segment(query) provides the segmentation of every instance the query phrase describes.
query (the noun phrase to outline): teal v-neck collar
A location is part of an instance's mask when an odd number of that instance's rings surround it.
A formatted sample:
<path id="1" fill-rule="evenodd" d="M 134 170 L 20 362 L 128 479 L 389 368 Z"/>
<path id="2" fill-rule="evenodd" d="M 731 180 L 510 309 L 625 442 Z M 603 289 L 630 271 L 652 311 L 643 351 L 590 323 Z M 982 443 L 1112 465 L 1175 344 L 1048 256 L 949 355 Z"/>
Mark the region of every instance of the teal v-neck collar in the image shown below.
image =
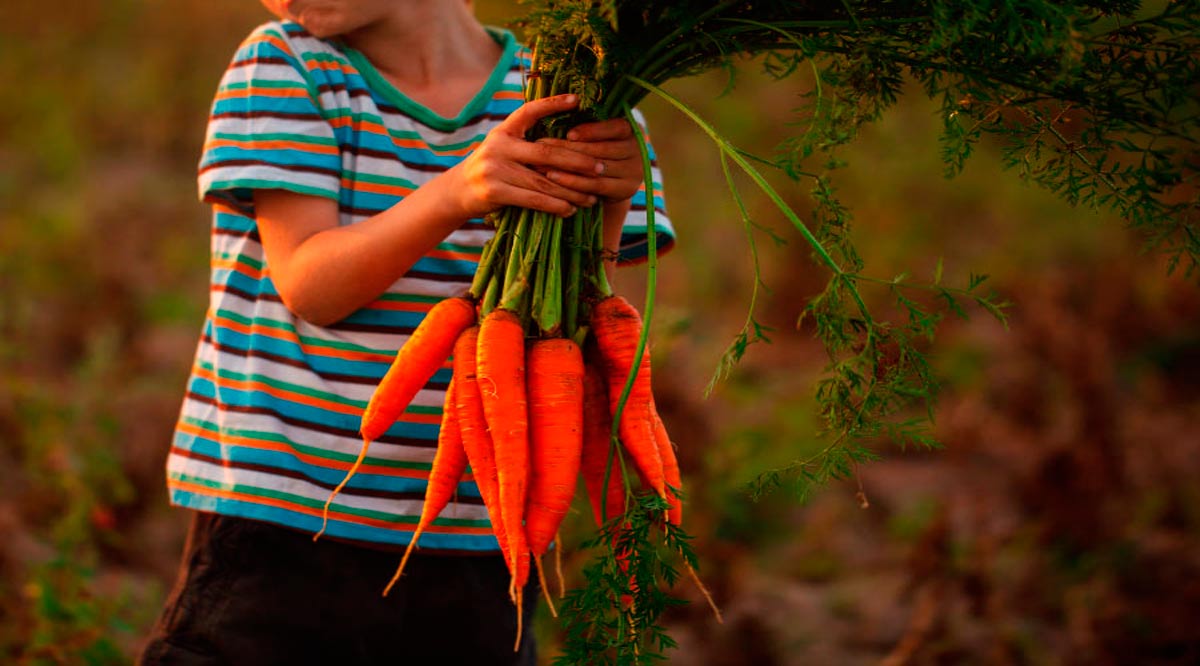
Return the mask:
<path id="1" fill-rule="evenodd" d="M 512 64 L 512 59 L 518 47 L 517 41 L 512 33 L 506 30 L 488 27 L 488 32 L 503 48 L 503 52 L 491 74 L 484 85 L 456 116 L 448 119 L 407 96 L 386 79 L 362 53 L 346 45 L 340 45 L 350 61 L 363 77 L 370 88 L 376 91 L 403 113 L 436 130 L 447 132 L 460 128 L 479 113 L 489 102 L 503 81 Z"/>

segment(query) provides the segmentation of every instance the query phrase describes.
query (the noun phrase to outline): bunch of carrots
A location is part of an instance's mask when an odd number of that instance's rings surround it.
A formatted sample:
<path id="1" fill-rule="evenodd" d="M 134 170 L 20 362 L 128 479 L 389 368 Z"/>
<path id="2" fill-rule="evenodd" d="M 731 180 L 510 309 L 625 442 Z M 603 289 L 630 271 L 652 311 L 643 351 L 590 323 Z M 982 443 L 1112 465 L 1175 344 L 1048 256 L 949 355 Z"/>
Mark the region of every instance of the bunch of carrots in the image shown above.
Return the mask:
<path id="1" fill-rule="evenodd" d="M 470 297 L 451 298 L 437 303 L 403 347 L 365 410 L 362 425 L 364 456 L 368 444 L 386 431 L 448 356 L 452 356 L 453 378 L 447 389 L 441 430 L 418 527 L 385 594 L 398 579 L 421 535 L 449 503 L 469 464 L 511 575 L 509 594 L 519 609 L 533 562 L 547 590 L 541 562 L 570 506 L 581 474 L 598 524 L 621 517 L 626 509 L 627 488 L 610 455 L 615 411 L 620 442 L 646 488 L 668 500 L 671 508 L 663 518 L 678 526 L 683 514 L 677 495 L 681 480 L 673 449 L 650 392 L 649 357 L 645 354 L 625 408 L 618 410 L 641 336 L 641 320 L 636 310 L 621 296 L 610 296 L 591 307 L 588 363 L 579 344 L 567 337 L 529 338 L 518 314 L 499 306 L 484 315 Z"/>
<path id="2" fill-rule="evenodd" d="M 661 519 L 678 527 L 682 520 L 681 479 L 674 448 L 654 403 L 641 315 L 627 300 L 611 292 L 604 265 L 602 211 L 599 205 L 566 219 L 528 209 L 508 208 L 495 216 L 496 234 L 485 247 L 469 294 L 437 302 L 398 353 L 364 411 L 361 428 L 364 444 L 359 456 L 326 504 L 326 509 L 362 463 L 370 444 L 391 426 L 447 358 L 452 358 L 453 378 L 446 391 L 439 440 L 417 529 L 385 594 L 399 578 L 420 537 L 450 501 L 469 464 L 512 578 L 508 592 L 517 607 L 519 645 L 522 595 L 533 562 L 546 591 L 542 560 L 568 511 L 581 474 L 598 526 L 624 516 L 632 491 L 622 470 L 628 459 L 645 492 L 653 492 L 670 506 Z M 555 84 L 533 76 L 528 96 L 555 94 Z M 549 126 L 548 132 L 561 135 L 569 128 Z"/>

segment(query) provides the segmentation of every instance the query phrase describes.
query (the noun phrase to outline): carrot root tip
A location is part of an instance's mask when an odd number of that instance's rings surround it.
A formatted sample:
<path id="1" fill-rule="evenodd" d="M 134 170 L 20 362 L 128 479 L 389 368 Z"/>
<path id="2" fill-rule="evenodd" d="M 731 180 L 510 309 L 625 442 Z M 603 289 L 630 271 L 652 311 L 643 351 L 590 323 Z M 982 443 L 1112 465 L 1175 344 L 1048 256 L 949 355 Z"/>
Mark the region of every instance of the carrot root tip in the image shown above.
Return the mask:
<path id="1" fill-rule="evenodd" d="M 684 561 L 684 565 L 691 580 L 703 596 L 712 610 L 716 620 L 719 624 L 723 624 L 723 617 L 710 592 L 701 580 L 696 572 L 688 562 Z"/>
<path id="2" fill-rule="evenodd" d="M 541 558 L 534 558 L 535 563 L 540 585 L 542 589 L 543 595 L 552 616 L 557 619 L 558 615 L 550 594 L 544 572 L 543 564 Z"/>

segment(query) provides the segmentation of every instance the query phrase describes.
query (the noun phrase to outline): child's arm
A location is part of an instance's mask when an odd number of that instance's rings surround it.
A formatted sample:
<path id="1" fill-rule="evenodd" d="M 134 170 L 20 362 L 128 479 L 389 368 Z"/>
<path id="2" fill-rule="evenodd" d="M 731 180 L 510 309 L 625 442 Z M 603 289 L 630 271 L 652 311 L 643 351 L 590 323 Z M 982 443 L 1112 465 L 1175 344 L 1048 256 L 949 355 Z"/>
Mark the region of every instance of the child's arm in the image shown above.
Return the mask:
<path id="1" fill-rule="evenodd" d="M 255 191 L 257 221 L 272 280 L 288 308 L 302 318 L 319 326 L 336 322 L 379 296 L 433 247 L 469 219 L 479 217 L 509 204 L 569 216 L 577 206 L 591 205 L 597 197 L 629 189 L 629 184 L 613 185 L 622 178 L 607 171 L 626 173 L 623 165 L 599 155 L 593 156 L 569 146 L 527 142 L 523 135 L 539 118 L 573 108 L 576 100 L 562 96 L 526 103 L 490 132 L 481 146 L 460 164 L 421 186 L 390 209 L 354 225 L 338 226 L 337 201 L 279 190 Z M 557 183 L 538 172 L 569 175 L 576 179 Z M 602 167 L 607 173 L 591 178 L 581 174 L 597 174 Z"/>

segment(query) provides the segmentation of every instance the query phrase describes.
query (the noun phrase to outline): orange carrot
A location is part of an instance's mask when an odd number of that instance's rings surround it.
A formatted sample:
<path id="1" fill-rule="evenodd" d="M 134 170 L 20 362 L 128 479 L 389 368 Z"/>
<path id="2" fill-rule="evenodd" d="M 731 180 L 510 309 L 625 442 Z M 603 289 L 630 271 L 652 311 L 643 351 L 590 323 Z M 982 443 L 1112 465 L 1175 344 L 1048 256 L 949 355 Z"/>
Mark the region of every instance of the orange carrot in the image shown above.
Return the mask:
<path id="1" fill-rule="evenodd" d="M 471 326 L 461 334 L 454 348 L 454 375 L 456 384 L 455 415 L 458 421 L 465 451 L 477 486 L 483 499 L 505 562 L 514 577 L 523 585 L 529 574 L 528 568 L 521 570 L 511 570 L 514 559 L 510 558 L 507 534 L 500 510 L 499 490 L 494 448 L 486 423 L 478 384 L 476 356 L 479 326 Z"/>
<path id="2" fill-rule="evenodd" d="M 496 468 L 499 486 L 500 512 L 508 536 L 509 556 L 513 559 L 512 570 L 517 571 L 521 559 L 528 559 L 527 541 L 523 522 L 527 491 L 529 447 L 525 368 L 524 328 L 519 318 L 507 310 L 497 309 L 487 315 L 480 326 L 476 358 L 478 383 L 485 416 L 495 449 Z"/>
<path id="3" fill-rule="evenodd" d="M 327 526 L 329 509 L 334 498 L 346 485 L 364 461 L 370 444 L 385 432 L 404 411 L 412 400 L 444 362 L 460 332 L 476 320 L 475 306 L 468 298 L 456 297 L 442 300 L 431 309 L 399 351 L 365 408 L 360 429 L 363 439 L 363 445 L 358 456 L 339 485 L 332 491 L 323 508 L 321 529 L 313 536 L 314 542 L 323 534 Z"/>
<path id="4" fill-rule="evenodd" d="M 611 443 L 611 418 L 606 380 L 603 375 L 603 370 L 590 361 L 585 367 L 584 384 L 584 437 L 582 447 L 580 469 L 597 525 L 603 526 L 605 510 L 609 521 L 624 514 L 626 495 L 619 465 L 614 458 L 607 489 L 604 484 Z"/>
<path id="5" fill-rule="evenodd" d="M 641 319 L 636 309 L 621 296 L 610 296 L 593 306 L 591 318 L 592 330 L 605 367 L 611 409 L 615 413 L 634 363 L 642 329 Z M 655 436 L 651 408 L 652 398 L 649 352 L 642 355 L 635 381 L 620 416 L 618 427 L 621 440 L 636 466 L 656 494 L 665 498 L 666 492 L 663 466 Z"/>
<path id="6" fill-rule="evenodd" d="M 438 302 L 428 313 L 397 354 L 391 366 L 372 396 L 363 414 L 361 432 L 365 440 L 374 441 L 396 421 L 419 391 L 447 359 L 459 334 L 477 320 L 474 304 L 465 298 L 450 298 Z"/>
<path id="7" fill-rule="evenodd" d="M 656 405 L 652 403 L 651 410 L 654 426 L 656 443 L 663 465 L 664 479 L 669 489 L 682 490 L 682 480 L 677 458 L 675 454 L 674 446 L 669 437 L 668 433 L 658 412 Z M 670 506 L 667 516 L 669 522 L 677 526 L 682 524 L 682 505 L 678 497 L 668 489 L 667 499 Z"/>
<path id="8" fill-rule="evenodd" d="M 452 379 L 446 392 L 438 445 L 427 484 L 423 508 L 418 525 L 395 573 L 382 594 L 386 596 L 402 574 L 406 564 L 421 535 L 447 505 L 454 494 L 467 466 L 467 457 L 464 449 L 458 420 L 454 416 L 456 381 Z"/>
<path id="9" fill-rule="evenodd" d="M 581 350 L 572 340 L 564 338 L 539 339 L 530 345 L 527 361 L 527 385 L 529 416 L 530 455 L 528 496 L 526 507 L 526 530 L 530 549 L 534 558 L 540 558 L 546 551 L 569 509 L 576 486 L 582 445 L 583 395 L 583 362 Z"/>

